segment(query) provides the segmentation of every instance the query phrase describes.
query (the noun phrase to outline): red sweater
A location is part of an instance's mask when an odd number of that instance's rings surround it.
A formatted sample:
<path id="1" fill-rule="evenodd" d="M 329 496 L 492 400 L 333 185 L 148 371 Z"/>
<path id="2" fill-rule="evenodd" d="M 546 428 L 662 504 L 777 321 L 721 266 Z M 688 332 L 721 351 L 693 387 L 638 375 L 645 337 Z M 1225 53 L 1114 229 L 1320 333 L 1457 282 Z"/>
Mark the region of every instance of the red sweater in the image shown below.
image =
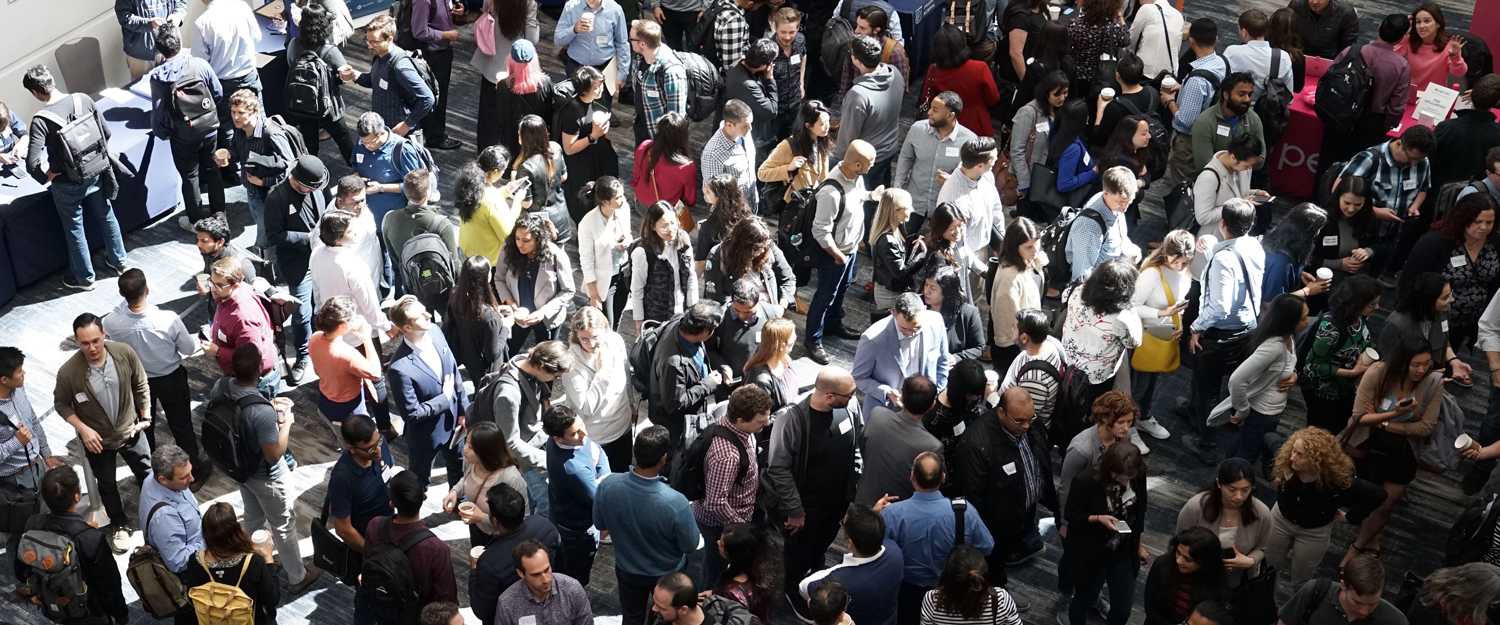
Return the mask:
<path id="1" fill-rule="evenodd" d="M 696 163 L 679 164 L 663 159 L 654 167 L 655 177 L 654 185 L 648 168 L 648 150 L 653 140 L 645 140 L 635 151 L 632 181 L 631 185 L 637 200 L 643 208 L 661 199 L 672 205 L 681 200 L 689 209 L 695 204 L 697 197 L 697 168 Z"/>
<path id="2" fill-rule="evenodd" d="M 920 102 L 930 102 L 933 97 L 945 91 L 954 91 L 963 101 L 963 109 L 957 116 L 957 122 L 982 137 L 994 137 L 989 108 L 999 102 L 1000 95 L 989 66 L 980 61 L 971 60 L 956 69 L 943 69 L 934 64 L 929 68 Z"/>
<path id="3" fill-rule="evenodd" d="M 260 350 L 263 362 L 262 373 L 268 372 L 275 366 L 278 356 L 271 322 L 267 312 L 255 295 L 251 285 L 243 283 L 236 287 L 229 299 L 218 302 L 212 325 L 212 342 L 220 348 L 215 360 L 226 375 L 234 375 L 231 359 L 234 349 L 243 343 L 255 343 Z"/>

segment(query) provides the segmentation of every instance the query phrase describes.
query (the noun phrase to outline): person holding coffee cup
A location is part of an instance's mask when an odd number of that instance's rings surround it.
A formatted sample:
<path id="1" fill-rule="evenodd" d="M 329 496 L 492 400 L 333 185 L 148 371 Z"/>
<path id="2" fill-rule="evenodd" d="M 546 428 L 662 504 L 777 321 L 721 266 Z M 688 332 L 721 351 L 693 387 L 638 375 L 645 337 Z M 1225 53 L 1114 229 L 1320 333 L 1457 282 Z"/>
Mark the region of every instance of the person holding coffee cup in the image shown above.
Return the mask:
<path id="1" fill-rule="evenodd" d="M 1358 275 L 1339 282 L 1328 299 L 1328 309 L 1313 325 L 1308 336 L 1311 342 L 1305 353 L 1300 354 L 1299 384 L 1307 407 L 1307 424 L 1337 434 L 1342 430 L 1352 412 L 1356 388 L 1359 380 L 1379 356 L 1372 344 L 1369 323 L 1370 318 L 1379 308 L 1382 289 L 1373 277 Z"/>
<path id="2" fill-rule="evenodd" d="M 507 484 L 520 493 L 524 503 L 527 492 L 525 482 L 507 445 L 504 437 L 493 422 L 470 423 L 463 449 L 463 476 L 444 498 L 442 504 L 444 511 L 454 514 L 469 527 L 471 544 L 488 544 L 493 536 L 504 532 L 491 515 L 491 510 L 486 494 L 497 484 Z"/>
<path id="3" fill-rule="evenodd" d="M 1310 203 L 1303 203 L 1293 208 L 1262 241 L 1266 256 L 1264 278 L 1261 285 L 1263 302 L 1278 295 L 1289 292 L 1305 298 L 1324 293 L 1331 287 L 1331 274 L 1325 279 L 1311 272 L 1316 270 L 1310 267 L 1316 234 L 1322 229 L 1327 219 L 1327 214 L 1322 208 Z"/>

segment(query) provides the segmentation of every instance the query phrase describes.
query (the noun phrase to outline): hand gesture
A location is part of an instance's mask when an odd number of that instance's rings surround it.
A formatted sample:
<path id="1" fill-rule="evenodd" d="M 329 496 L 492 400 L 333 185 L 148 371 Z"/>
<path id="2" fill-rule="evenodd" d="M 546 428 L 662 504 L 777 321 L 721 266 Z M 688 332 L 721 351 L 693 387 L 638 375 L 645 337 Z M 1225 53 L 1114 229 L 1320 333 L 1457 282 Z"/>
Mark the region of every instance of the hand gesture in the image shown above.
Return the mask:
<path id="1" fill-rule="evenodd" d="M 455 386 L 454 379 L 452 375 L 445 376 L 442 392 L 446 396 L 451 396 L 454 394 Z"/>
<path id="2" fill-rule="evenodd" d="M 709 376 L 715 386 L 723 384 L 723 376 L 721 372 L 717 371 L 711 371 Z"/>
<path id="3" fill-rule="evenodd" d="M 1457 360 L 1452 362 L 1452 377 L 1458 381 L 1467 383 L 1470 379 L 1470 374 L 1472 370 L 1471 366 L 1461 360 Z"/>
<path id="4" fill-rule="evenodd" d="M 885 190 L 885 185 L 881 185 L 869 192 L 869 196 L 868 201 L 875 202 L 879 202 L 881 199 Z"/>
<path id="5" fill-rule="evenodd" d="M 1370 254 L 1366 248 L 1357 248 L 1351 251 L 1351 258 L 1355 258 L 1360 263 L 1366 262 L 1369 258 Z"/>
<path id="6" fill-rule="evenodd" d="M 1378 207 L 1373 207 L 1373 211 L 1377 218 L 1386 221 L 1400 222 L 1404 220 L 1391 208 L 1376 206 Z"/>
<path id="7" fill-rule="evenodd" d="M 872 507 L 874 512 L 879 513 L 890 504 L 899 499 L 900 497 L 888 494 L 886 494 L 876 501 Z"/>
<path id="8" fill-rule="evenodd" d="M 1284 393 L 1291 389 L 1298 382 L 1298 375 L 1294 372 L 1292 376 L 1277 383 L 1277 390 Z"/>
<path id="9" fill-rule="evenodd" d="M 1235 557 L 1224 560 L 1225 567 L 1230 569 L 1239 570 L 1247 569 L 1255 565 L 1254 559 L 1240 553 L 1237 548 L 1234 548 Z"/>
<path id="10" fill-rule="evenodd" d="M 442 33 L 442 38 L 447 41 L 451 42 L 455 41 L 459 39 L 460 35 L 459 31 L 455 30 L 450 30 Z"/>
<path id="11" fill-rule="evenodd" d="M 660 7 L 653 7 L 652 11 L 655 18 L 658 23 L 665 23 L 665 19 L 663 11 Z"/>
<path id="12" fill-rule="evenodd" d="M 935 174 L 935 178 L 938 185 L 942 185 L 945 184 L 949 177 L 949 173 L 940 170 Z"/>
<path id="13" fill-rule="evenodd" d="M 608 134 L 610 127 L 608 122 L 601 124 L 591 122 L 592 128 L 590 135 L 593 139 L 598 139 L 603 137 Z"/>
<path id="14" fill-rule="evenodd" d="M 1447 50 L 1448 56 L 1455 56 L 1461 54 L 1462 49 L 1466 46 L 1466 40 L 1461 37 L 1453 36 L 1448 41 Z"/>
<path id="15" fill-rule="evenodd" d="M 804 156 L 794 156 L 788 167 L 789 173 L 794 172 L 801 168 L 806 164 L 807 160 Z"/>
<path id="16" fill-rule="evenodd" d="M 885 395 L 892 405 L 899 409 L 904 407 L 902 399 L 901 393 L 893 389 L 886 391 Z"/>
<path id="17" fill-rule="evenodd" d="M 1341 260 L 1341 268 L 1347 273 L 1353 274 L 1358 272 L 1364 262 L 1352 255 Z"/>
<path id="18" fill-rule="evenodd" d="M 452 513 L 456 510 L 457 504 L 457 496 L 456 492 L 450 491 L 444 498 L 442 501 L 442 508 L 445 512 Z"/>
<path id="19" fill-rule="evenodd" d="M 216 357 L 220 347 L 210 341 L 203 341 L 202 344 L 203 349 L 206 355 L 212 358 Z"/>
<path id="20" fill-rule="evenodd" d="M 784 523 L 784 527 L 788 532 L 790 534 L 796 534 L 804 527 L 806 518 L 804 514 L 803 516 L 788 518 Z"/>
<path id="21" fill-rule="evenodd" d="M 1331 280 L 1321 280 L 1312 274 L 1302 271 L 1301 278 L 1304 284 L 1305 291 L 1308 296 L 1318 295 L 1327 291 L 1331 286 Z"/>
<path id="22" fill-rule="evenodd" d="M 1200 344 L 1200 339 L 1201 333 L 1193 332 L 1190 338 L 1189 346 L 1190 352 L 1195 354 L 1201 352 L 1202 348 Z"/>
<path id="23" fill-rule="evenodd" d="M 65 463 L 59 459 L 55 457 L 48 457 L 44 461 L 48 469 L 52 469 L 60 467 L 65 465 Z"/>
<path id="24" fill-rule="evenodd" d="M 90 427 L 81 423 L 75 428 L 79 438 L 87 450 L 91 453 L 98 454 L 102 452 L 102 440 L 99 434 Z"/>

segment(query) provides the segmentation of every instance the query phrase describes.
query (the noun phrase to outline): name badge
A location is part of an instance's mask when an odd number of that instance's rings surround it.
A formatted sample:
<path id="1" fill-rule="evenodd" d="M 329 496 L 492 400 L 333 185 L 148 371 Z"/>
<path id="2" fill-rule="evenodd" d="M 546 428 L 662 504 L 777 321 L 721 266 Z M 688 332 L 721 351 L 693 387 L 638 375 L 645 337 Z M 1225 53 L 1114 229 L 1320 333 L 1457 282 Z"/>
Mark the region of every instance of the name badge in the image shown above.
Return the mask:
<path id="1" fill-rule="evenodd" d="M 849 433 L 852 428 L 852 419 L 846 419 L 839 424 L 839 434 L 845 434 Z"/>
<path id="2" fill-rule="evenodd" d="M 227 342 L 227 336 L 221 328 L 218 332 L 218 336 L 220 341 Z"/>
<path id="3" fill-rule="evenodd" d="M 1416 189 L 1417 185 L 1417 179 L 1408 179 L 1403 181 L 1402 186 L 1403 190 L 1412 190 Z"/>
<path id="4" fill-rule="evenodd" d="M 1225 125 L 1219 125 L 1216 131 L 1219 136 L 1228 137 L 1230 136 L 1230 128 Z"/>
<path id="5" fill-rule="evenodd" d="M 660 93 L 656 90 L 646 90 L 646 96 L 654 98 L 660 98 Z"/>
<path id="6" fill-rule="evenodd" d="M 1035 126 L 1035 132 L 1038 134 L 1044 134 L 1050 131 L 1050 121 L 1040 121 Z"/>
<path id="7" fill-rule="evenodd" d="M 402 467 L 392 465 L 388 466 L 384 466 L 381 475 L 383 482 L 388 482 L 397 474 L 404 470 Z"/>
<path id="8" fill-rule="evenodd" d="M 1323 246 L 1328 247 L 1336 247 L 1339 243 L 1339 237 L 1336 235 L 1331 235 L 1323 237 Z"/>
<path id="9" fill-rule="evenodd" d="M 596 41 L 596 45 L 603 46 L 609 44 L 609 35 L 597 35 L 595 39 Z"/>
<path id="10" fill-rule="evenodd" d="M 296 215 L 298 211 L 298 207 L 295 204 L 288 207 L 288 215 Z"/>
<path id="11" fill-rule="evenodd" d="M 794 54 L 789 57 L 789 65 L 800 65 L 802 61 L 802 54 Z"/>
<path id="12" fill-rule="evenodd" d="M 356 163 L 363 163 L 364 159 L 364 154 L 362 153 L 356 153 L 355 155 L 356 159 Z"/>
<path id="13" fill-rule="evenodd" d="M 947 147 L 946 150 L 946 156 L 951 158 L 960 157 L 960 147 Z"/>
<path id="14" fill-rule="evenodd" d="M 75 393 L 75 399 L 77 403 L 87 403 L 88 399 L 86 393 L 82 392 Z"/>
<path id="15" fill-rule="evenodd" d="M 1092 161 L 1091 157 L 1088 152 L 1085 151 L 1083 154 L 1082 161 L 1084 165 L 1091 165 Z"/>
<path id="16" fill-rule="evenodd" d="M 378 82 L 380 89 L 384 90 L 388 88 L 388 82 L 384 79 L 380 79 Z"/>
<path id="17" fill-rule="evenodd" d="M 1441 321 L 1441 326 L 1442 332 L 1447 333 L 1449 330 L 1449 320 L 1445 319 Z"/>
<path id="18" fill-rule="evenodd" d="M 1450 258 L 1450 263 L 1452 267 L 1457 268 L 1463 267 L 1468 264 L 1467 257 L 1463 255 L 1458 255 Z"/>
<path id="19" fill-rule="evenodd" d="M 952 428 L 953 436 L 961 436 L 966 430 L 966 423 L 961 422 Z"/>
<path id="20" fill-rule="evenodd" d="M 1016 467 L 1015 462 L 1011 462 L 1001 467 L 1008 476 L 1015 475 L 1016 471 L 1017 471 Z"/>
<path id="21" fill-rule="evenodd" d="M 536 617 L 533 615 L 521 616 L 518 621 L 519 625 L 536 625 Z"/>

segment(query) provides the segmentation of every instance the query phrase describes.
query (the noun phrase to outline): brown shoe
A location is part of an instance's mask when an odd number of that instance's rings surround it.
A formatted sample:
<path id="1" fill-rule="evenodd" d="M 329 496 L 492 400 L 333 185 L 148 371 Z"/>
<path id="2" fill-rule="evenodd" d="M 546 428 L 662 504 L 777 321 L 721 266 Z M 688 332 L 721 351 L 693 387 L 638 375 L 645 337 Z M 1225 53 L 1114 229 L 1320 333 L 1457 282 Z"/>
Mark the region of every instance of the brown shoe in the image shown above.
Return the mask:
<path id="1" fill-rule="evenodd" d="M 799 297 L 795 297 L 796 308 L 798 313 L 804 315 L 808 314 L 809 308 L 808 304 L 802 301 Z"/>
<path id="2" fill-rule="evenodd" d="M 301 594 L 317 582 L 321 577 L 323 571 L 314 565 L 310 564 L 306 566 L 306 571 L 304 579 L 299 583 L 289 587 L 289 594 L 294 595 Z"/>
<path id="3" fill-rule="evenodd" d="M 864 286 L 865 292 L 869 293 L 873 292 L 875 286 L 875 282 L 873 281 L 867 282 Z"/>

